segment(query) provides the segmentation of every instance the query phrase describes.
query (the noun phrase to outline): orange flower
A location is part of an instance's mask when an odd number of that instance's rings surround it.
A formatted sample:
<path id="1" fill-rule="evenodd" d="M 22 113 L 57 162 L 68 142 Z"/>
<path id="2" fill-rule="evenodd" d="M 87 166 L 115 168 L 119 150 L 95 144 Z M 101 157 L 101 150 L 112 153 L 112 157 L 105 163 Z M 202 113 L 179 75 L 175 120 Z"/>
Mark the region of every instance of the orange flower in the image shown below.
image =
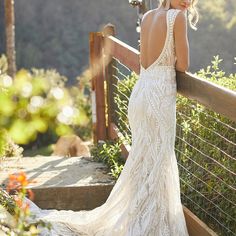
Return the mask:
<path id="1" fill-rule="evenodd" d="M 20 173 L 14 174 L 9 175 L 9 188 L 16 188 L 29 186 L 27 185 L 30 183 L 34 181 L 28 181 L 26 175 L 22 170 Z"/>
<path id="2" fill-rule="evenodd" d="M 26 176 L 24 172 L 20 172 L 17 177 L 17 180 L 20 182 L 24 182 L 26 180 Z"/>
<path id="3" fill-rule="evenodd" d="M 26 190 L 26 187 L 31 183 L 36 181 L 29 181 L 27 178 L 26 174 L 22 171 L 20 173 L 12 174 L 9 175 L 9 181 L 7 187 L 7 191 L 9 192 L 13 190 L 24 191 L 25 193 L 25 189 L 29 195 L 30 200 L 32 200 L 34 198 L 34 194 L 33 194 L 32 190 L 28 189 Z"/>
<path id="4" fill-rule="evenodd" d="M 13 177 L 11 178 L 17 181 L 19 183 L 20 183 L 21 186 L 27 186 L 28 185 L 28 181 L 25 173 L 21 171 L 21 172 L 17 174 Z"/>
<path id="5" fill-rule="evenodd" d="M 15 181 L 16 179 L 16 175 L 12 174 L 10 174 L 9 177 L 10 181 Z"/>

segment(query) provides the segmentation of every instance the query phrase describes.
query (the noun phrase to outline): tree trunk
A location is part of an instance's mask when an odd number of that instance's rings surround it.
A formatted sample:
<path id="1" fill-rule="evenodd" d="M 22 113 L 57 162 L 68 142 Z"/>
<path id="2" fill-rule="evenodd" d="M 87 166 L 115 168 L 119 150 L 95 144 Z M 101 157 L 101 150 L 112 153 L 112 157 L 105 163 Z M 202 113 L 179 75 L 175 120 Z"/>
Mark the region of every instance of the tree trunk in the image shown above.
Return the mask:
<path id="1" fill-rule="evenodd" d="M 15 25 L 14 6 L 14 0 L 5 0 L 5 21 L 6 41 L 6 52 L 8 63 L 8 74 L 13 78 L 16 72 L 16 65 L 15 46 Z"/>

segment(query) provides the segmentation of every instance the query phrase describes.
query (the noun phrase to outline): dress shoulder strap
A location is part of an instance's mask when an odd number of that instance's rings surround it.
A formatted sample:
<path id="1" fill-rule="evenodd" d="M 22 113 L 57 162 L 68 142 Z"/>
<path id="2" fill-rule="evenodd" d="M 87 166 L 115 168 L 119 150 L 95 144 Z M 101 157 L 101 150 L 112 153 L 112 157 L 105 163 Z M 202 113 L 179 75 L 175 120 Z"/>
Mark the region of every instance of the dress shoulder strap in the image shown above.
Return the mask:
<path id="1" fill-rule="evenodd" d="M 181 10 L 177 9 L 169 9 L 167 12 L 167 22 L 168 34 L 171 36 L 173 36 L 173 33 L 174 25 L 176 17 Z"/>

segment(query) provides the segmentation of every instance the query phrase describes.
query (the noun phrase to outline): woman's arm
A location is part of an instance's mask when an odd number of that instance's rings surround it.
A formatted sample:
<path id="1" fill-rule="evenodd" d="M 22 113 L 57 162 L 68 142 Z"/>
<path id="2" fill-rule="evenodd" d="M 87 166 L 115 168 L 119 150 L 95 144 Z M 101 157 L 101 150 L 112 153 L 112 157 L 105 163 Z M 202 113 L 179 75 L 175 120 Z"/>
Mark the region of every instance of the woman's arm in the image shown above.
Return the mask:
<path id="1" fill-rule="evenodd" d="M 187 23 L 186 16 L 183 10 L 176 16 L 176 19 L 174 27 L 175 48 L 176 57 L 177 57 L 176 65 L 176 70 L 182 72 L 184 72 L 188 70 L 189 66 L 189 45 L 187 33 Z"/>

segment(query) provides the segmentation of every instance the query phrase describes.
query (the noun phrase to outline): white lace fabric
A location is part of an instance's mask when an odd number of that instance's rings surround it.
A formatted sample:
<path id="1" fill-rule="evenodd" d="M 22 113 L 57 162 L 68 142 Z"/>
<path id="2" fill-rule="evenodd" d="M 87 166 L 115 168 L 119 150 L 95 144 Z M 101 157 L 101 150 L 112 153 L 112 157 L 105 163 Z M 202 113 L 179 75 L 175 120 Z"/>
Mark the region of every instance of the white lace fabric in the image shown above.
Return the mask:
<path id="1" fill-rule="evenodd" d="M 176 99 L 175 58 L 173 32 L 174 22 L 179 10 L 171 9 L 167 11 L 167 34 L 164 48 L 160 55 L 155 62 L 146 69 L 141 66 L 141 70 L 139 78 L 133 89 L 129 100 L 128 109 L 128 117 L 132 135 L 132 143 L 131 150 L 122 172 L 105 203 L 95 209 L 88 211 L 43 210 L 38 207 L 27 199 L 30 203 L 31 210 L 39 218 L 52 223 L 53 227 L 51 233 L 45 230 L 41 232 L 41 235 L 59 235 L 120 236 L 188 236 L 187 229 L 180 197 L 180 189 L 178 168 L 174 149 L 176 126 Z"/>

